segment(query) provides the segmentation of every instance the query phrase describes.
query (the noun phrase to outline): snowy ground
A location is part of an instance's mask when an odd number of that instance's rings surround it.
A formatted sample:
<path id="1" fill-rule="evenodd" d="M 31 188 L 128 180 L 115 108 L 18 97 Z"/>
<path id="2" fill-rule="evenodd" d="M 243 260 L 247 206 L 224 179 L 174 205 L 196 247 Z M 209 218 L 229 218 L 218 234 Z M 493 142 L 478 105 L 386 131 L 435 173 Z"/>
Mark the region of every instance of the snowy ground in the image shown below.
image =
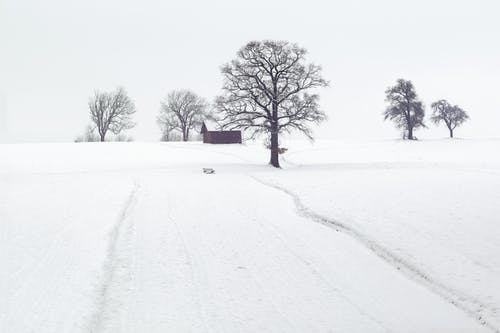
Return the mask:
<path id="1" fill-rule="evenodd" d="M 0 332 L 463 332 L 494 332 L 500 330 L 500 234 L 498 227 L 500 212 L 500 141 L 444 140 L 424 142 L 381 141 L 377 142 L 320 141 L 313 146 L 302 142 L 291 142 L 281 171 L 266 166 L 267 152 L 257 146 L 217 146 L 188 143 L 156 144 L 148 143 L 0 145 Z M 216 175 L 203 175 L 202 167 L 214 167 Z"/>

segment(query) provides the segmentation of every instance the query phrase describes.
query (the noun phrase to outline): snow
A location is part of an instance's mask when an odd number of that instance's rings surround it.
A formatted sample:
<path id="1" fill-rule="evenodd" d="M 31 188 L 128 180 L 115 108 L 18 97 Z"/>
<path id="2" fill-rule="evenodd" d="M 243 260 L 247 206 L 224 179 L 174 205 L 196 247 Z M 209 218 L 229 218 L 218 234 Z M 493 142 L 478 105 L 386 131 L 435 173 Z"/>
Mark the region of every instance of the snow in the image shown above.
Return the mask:
<path id="1" fill-rule="evenodd" d="M 500 233 L 497 228 L 500 211 L 500 140 L 455 140 L 415 141 L 357 141 L 289 142 L 281 171 L 266 166 L 267 152 L 259 145 L 204 145 L 200 143 L 103 143 L 0 145 L 0 332 L 494 332 L 500 329 L 500 291 Z M 213 168 L 216 174 L 204 174 L 202 168 Z"/>

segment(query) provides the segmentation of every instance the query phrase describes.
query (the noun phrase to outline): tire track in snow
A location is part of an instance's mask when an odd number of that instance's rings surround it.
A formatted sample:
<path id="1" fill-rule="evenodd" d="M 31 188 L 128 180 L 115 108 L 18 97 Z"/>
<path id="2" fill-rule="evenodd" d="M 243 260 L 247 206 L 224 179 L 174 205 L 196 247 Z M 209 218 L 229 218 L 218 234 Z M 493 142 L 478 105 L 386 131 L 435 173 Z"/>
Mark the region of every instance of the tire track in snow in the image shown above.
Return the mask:
<path id="1" fill-rule="evenodd" d="M 367 235 L 353 227 L 336 220 L 320 215 L 304 205 L 299 196 L 290 190 L 280 185 L 264 181 L 254 176 L 249 175 L 252 179 L 261 184 L 282 192 L 286 194 L 292 198 L 299 215 L 306 218 L 334 229 L 339 232 L 347 234 L 369 249 L 376 255 L 405 275 L 461 310 L 484 326 L 496 333 L 500 333 L 500 329 L 496 327 L 488 321 L 482 317 L 482 312 L 488 307 L 474 297 L 462 293 L 449 287 L 430 276 L 419 268 L 406 261 Z"/>
<path id="2" fill-rule="evenodd" d="M 213 332 L 214 330 L 209 326 L 208 321 L 208 315 L 204 305 L 204 299 L 201 288 L 200 290 L 201 280 L 194 266 L 194 265 L 198 268 L 203 267 L 197 260 L 189 246 L 184 234 L 181 229 L 176 219 L 172 218 L 168 212 L 168 218 L 169 222 L 173 224 L 176 233 L 180 241 L 184 255 L 188 262 L 190 278 L 193 284 L 194 288 L 193 292 L 199 317 L 204 330 L 204 332 Z M 171 203 L 171 200 L 166 201 Z"/>
<path id="3" fill-rule="evenodd" d="M 256 223 L 258 223 L 262 229 L 267 230 L 272 234 L 275 239 L 279 241 L 294 258 L 299 262 L 316 278 L 322 283 L 326 286 L 334 293 L 344 300 L 354 308 L 362 316 L 373 322 L 381 328 L 386 332 L 391 332 L 391 330 L 385 326 L 382 322 L 365 311 L 355 303 L 341 290 L 335 286 L 316 269 L 308 260 L 304 258 L 296 251 L 291 248 L 289 244 L 278 230 L 278 229 L 271 221 L 270 225 L 266 225 L 260 221 Z"/>
<path id="4" fill-rule="evenodd" d="M 103 267 L 103 277 L 97 290 L 97 294 L 95 304 L 95 308 L 90 318 L 87 331 L 95 333 L 105 330 L 106 323 L 110 321 L 121 305 L 120 298 L 125 291 L 123 291 L 123 285 L 130 277 L 130 243 L 133 231 L 133 222 L 130 216 L 137 200 L 137 194 L 139 190 L 139 183 L 136 181 L 127 199 L 122 207 L 115 224 L 109 234 L 109 241 L 105 261 Z"/>

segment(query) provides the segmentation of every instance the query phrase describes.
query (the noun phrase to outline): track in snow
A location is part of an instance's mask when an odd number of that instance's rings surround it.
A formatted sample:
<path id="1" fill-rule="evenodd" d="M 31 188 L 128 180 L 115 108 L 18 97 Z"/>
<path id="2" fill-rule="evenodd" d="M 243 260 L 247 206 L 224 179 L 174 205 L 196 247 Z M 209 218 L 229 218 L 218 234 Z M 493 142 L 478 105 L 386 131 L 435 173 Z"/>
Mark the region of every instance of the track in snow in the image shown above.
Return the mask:
<path id="1" fill-rule="evenodd" d="M 68 212 L 52 209 L 39 219 L 48 223 L 51 215 L 84 216 L 78 221 L 83 227 L 70 234 L 73 246 L 61 248 L 62 256 L 71 259 L 77 256 L 84 260 L 63 262 L 50 268 L 40 287 L 48 297 L 38 297 L 39 300 L 52 301 L 51 289 L 46 287 L 62 266 L 71 266 L 76 274 L 60 281 L 59 286 L 71 286 L 81 281 L 79 289 L 63 290 L 61 300 L 46 311 L 52 315 L 50 322 L 43 316 L 33 316 L 32 307 L 34 290 L 26 289 L 26 295 L 17 307 L 27 310 L 24 317 L 8 311 L 5 317 L 8 328 L 26 327 L 15 332 L 30 332 L 36 327 L 45 332 L 251 332 L 324 332 L 329 330 L 351 332 L 481 332 L 489 330 L 440 297 L 411 273 L 400 274 L 392 267 L 400 264 L 388 253 L 372 253 L 383 251 L 368 239 L 360 240 L 364 235 L 349 227 L 319 216 L 302 204 L 297 196 L 293 203 L 285 188 L 278 193 L 275 186 L 266 187 L 247 176 L 254 175 L 276 174 L 273 168 L 248 166 L 249 162 L 237 163 L 234 156 L 220 152 L 189 153 L 186 148 L 161 151 L 169 159 L 158 163 L 158 152 L 154 150 L 150 162 L 139 166 L 127 160 L 123 169 L 111 165 L 101 173 L 111 173 L 111 169 L 120 170 L 115 186 L 108 181 L 108 175 L 93 175 L 101 172 L 97 167 L 83 178 L 78 175 L 63 178 L 58 187 L 73 206 Z M 92 180 L 109 183 L 109 189 L 95 201 L 87 199 L 80 187 Z M 200 168 L 206 165 L 216 167 L 218 174 L 210 176 L 202 175 Z M 42 185 L 37 193 L 27 184 L 32 201 L 47 189 Z M 324 229 L 322 225 L 306 223 L 312 219 L 338 229 Z M 95 210 L 92 215 L 81 209 L 78 201 Z M 141 180 L 131 189 L 130 185 L 137 177 Z M 82 304 L 75 308 L 74 302 L 83 299 Z M 105 198 L 116 198 L 112 205 Z M 17 216 L 13 209 L 10 216 Z"/>
<path id="2" fill-rule="evenodd" d="M 264 181 L 254 176 L 249 176 L 257 182 L 285 193 L 291 197 L 300 215 L 316 222 L 345 233 L 349 235 L 361 243 L 379 257 L 404 274 L 413 280 L 424 286 L 461 310 L 494 332 L 499 333 L 500 329 L 490 323 L 481 316 L 481 312 L 487 307 L 477 299 L 451 288 L 439 281 L 433 278 L 415 266 L 396 255 L 376 241 L 372 239 L 358 230 L 339 221 L 320 215 L 304 205 L 299 196 L 290 190 L 280 185 Z"/>
<path id="3" fill-rule="evenodd" d="M 96 333 L 105 330 L 107 322 L 111 319 L 120 306 L 122 293 L 126 291 L 125 285 L 130 278 L 130 246 L 133 230 L 133 220 L 130 216 L 136 202 L 140 185 L 136 180 L 130 193 L 119 214 L 117 221 L 114 226 L 109 235 L 109 242 L 103 269 L 103 275 L 102 282 L 98 289 L 97 293 L 96 308 L 90 319 L 89 332 Z"/>

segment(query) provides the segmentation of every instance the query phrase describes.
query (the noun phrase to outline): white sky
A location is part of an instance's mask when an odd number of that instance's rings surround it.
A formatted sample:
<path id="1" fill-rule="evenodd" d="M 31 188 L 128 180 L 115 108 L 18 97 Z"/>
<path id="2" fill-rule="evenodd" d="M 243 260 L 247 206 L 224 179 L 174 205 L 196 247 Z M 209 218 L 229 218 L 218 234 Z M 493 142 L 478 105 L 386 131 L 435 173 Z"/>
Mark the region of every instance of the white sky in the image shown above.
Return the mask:
<path id="1" fill-rule="evenodd" d="M 138 126 L 129 133 L 137 140 L 158 140 L 160 134 L 155 120 L 159 110 L 160 99 L 172 89 L 189 88 L 211 101 L 221 91 L 222 79 L 219 67 L 234 57 L 237 50 L 250 40 L 273 39 L 289 40 L 307 48 L 310 60 L 323 66 L 325 78 L 331 81 L 331 87 L 321 91 L 323 107 L 330 119 L 315 131 L 317 138 L 356 137 L 388 138 L 400 136 L 391 123 L 383 122 L 381 114 L 384 109 L 384 90 L 401 77 L 412 80 L 420 97 L 427 104 L 427 114 L 431 102 L 444 98 L 463 107 L 471 115 L 471 121 L 455 132 L 458 137 L 497 137 L 500 120 L 500 2 L 496 0 L 435 0 L 407 1 L 399 0 L 309 1 L 270 0 L 236 1 L 232 0 L 186 1 L 146 0 L 140 1 L 104 0 L 0 0 L 0 142 L 71 141 L 82 132 L 89 121 L 87 103 L 94 90 L 110 90 L 119 85 L 124 86 L 136 104 L 138 111 L 135 117 Z M 445 137 L 448 131 L 443 127 L 437 129 L 429 123 L 429 129 L 416 131 L 419 138 Z"/>

